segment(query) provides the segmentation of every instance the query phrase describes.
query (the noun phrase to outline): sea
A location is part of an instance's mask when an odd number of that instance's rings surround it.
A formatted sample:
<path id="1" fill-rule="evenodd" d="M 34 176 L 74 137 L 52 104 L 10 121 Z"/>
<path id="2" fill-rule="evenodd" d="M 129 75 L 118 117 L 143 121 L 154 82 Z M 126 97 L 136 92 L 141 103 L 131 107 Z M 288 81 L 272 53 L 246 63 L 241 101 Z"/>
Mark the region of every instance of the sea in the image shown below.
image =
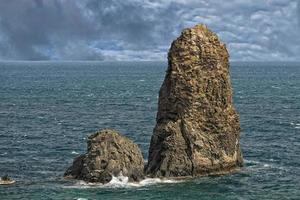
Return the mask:
<path id="1" fill-rule="evenodd" d="M 183 180 L 167 179 L 147 179 L 137 183 L 128 183 L 127 177 L 117 176 L 107 185 L 91 184 L 80 181 L 63 179 L 63 174 L 71 164 L 74 157 L 86 152 L 86 137 L 98 130 L 105 128 L 113 128 L 135 141 L 142 150 L 143 156 L 147 159 L 148 150 L 157 112 L 158 92 L 163 80 L 167 66 L 167 62 L 38 62 L 10 61 L 12 62 L 0 62 L 0 176 L 8 175 L 16 181 L 13 185 L 0 185 L 0 199 L 27 199 L 34 200 L 59 199 L 82 200 L 100 199 L 107 200 L 146 200 L 150 199 L 171 200 L 181 199 L 202 200 L 247 200 L 300 199 L 300 63 L 294 62 L 232 62 L 230 68 L 234 104 L 240 116 L 241 126 L 241 146 L 245 163 L 243 168 L 230 174 L 219 176 L 209 176 Z"/>

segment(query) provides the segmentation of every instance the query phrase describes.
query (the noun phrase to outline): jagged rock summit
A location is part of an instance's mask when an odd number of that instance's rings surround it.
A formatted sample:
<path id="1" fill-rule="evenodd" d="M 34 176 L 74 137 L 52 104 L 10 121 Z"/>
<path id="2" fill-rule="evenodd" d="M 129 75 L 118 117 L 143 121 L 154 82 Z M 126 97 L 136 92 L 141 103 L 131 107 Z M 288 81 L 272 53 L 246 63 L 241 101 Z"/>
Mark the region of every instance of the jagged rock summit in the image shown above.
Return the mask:
<path id="1" fill-rule="evenodd" d="M 168 67 L 165 78 L 160 90 L 157 116 L 156 123 L 150 145 L 148 163 L 145 169 L 146 174 L 151 176 L 160 177 L 194 176 L 224 173 L 232 170 L 242 165 L 242 159 L 239 140 L 240 134 L 240 129 L 239 118 L 234 108 L 232 101 L 232 93 L 229 74 L 229 67 L 228 54 L 225 44 L 221 43 L 216 35 L 204 25 L 196 25 L 195 27 L 184 29 L 181 34 L 172 44 L 168 54 Z"/>
<path id="2" fill-rule="evenodd" d="M 137 145 L 127 138 L 121 135 L 116 131 L 112 129 L 104 129 L 89 136 L 87 142 L 87 153 L 80 156 L 74 159 L 73 165 L 65 172 L 64 176 L 89 182 L 103 183 L 104 184 L 110 182 L 113 176 L 117 176 L 121 174 L 128 177 L 130 181 L 134 182 L 140 180 L 144 178 L 143 172 L 144 168 L 144 162 L 143 157 L 140 150 Z"/>

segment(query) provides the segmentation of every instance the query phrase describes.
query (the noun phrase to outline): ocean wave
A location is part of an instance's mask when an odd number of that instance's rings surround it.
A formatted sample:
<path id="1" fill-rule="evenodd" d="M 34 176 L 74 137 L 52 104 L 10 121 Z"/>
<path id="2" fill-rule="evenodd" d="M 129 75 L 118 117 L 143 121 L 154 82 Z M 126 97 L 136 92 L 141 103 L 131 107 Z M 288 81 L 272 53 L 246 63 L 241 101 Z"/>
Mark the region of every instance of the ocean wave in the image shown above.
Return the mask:
<path id="1" fill-rule="evenodd" d="M 290 125 L 294 126 L 295 129 L 300 129 L 300 123 L 297 123 L 291 122 Z"/>
<path id="2" fill-rule="evenodd" d="M 95 97 L 95 94 L 93 93 L 89 93 L 91 94 L 87 94 L 87 97 Z"/>
<path id="3" fill-rule="evenodd" d="M 110 182 L 106 184 L 96 183 L 88 183 L 84 181 L 77 181 L 74 185 L 70 186 L 65 186 L 65 188 L 75 188 L 79 189 L 94 188 L 126 188 L 141 187 L 158 184 L 163 184 L 178 183 L 183 181 L 181 180 L 168 179 L 154 178 L 147 178 L 139 182 L 129 182 L 129 178 L 121 174 L 118 176 L 113 176 L 111 181 Z"/>
<path id="4" fill-rule="evenodd" d="M 244 162 L 246 165 L 244 169 L 247 170 L 252 170 L 257 171 L 255 170 L 260 170 L 275 169 L 283 171 L 286 171 L 287 169 L 281 166 L 279 166 L 275 164 L 259 162 L 260 161 L 248 160 L 244 159 Z M 270 161 L 272 161 L 271 159 Z"/>
<path id="5" fill-rule="evenodd" d="M 151 178 L 147 178 L 139 182 L 129 182 L 129 178 L 121 174 L 118 176 L 113 176 L 111 181 L 110 182 L 106 184 L 96 183 L 90 183 L 83 181 L 76 181 L 74 185 L 64 186 L 64 188 L 87 189 L 92 188 L 133 188 L 144 187 L 152 185 L 161 184 L 173 184 L 183 182 L 185 181 L 182 179 Z M 253 172 L 274 169 L 285 171 L 288 170 L 283 167 L 276 165 L 273 163 L 266 163 L 258 161 L 252 160 L 248 160 L 244 159 L 245 167 L 242 167 L 241 172 L 242 173 L 248 173 L 252 171 Z"/>
<path id="6" fill-rule="evenodd" d="M 72 151 L 71 154 L 73 154 L 78 155 L 79 153 L 75 151 Z"/>
<path id="7" fill-rule="evenodd" d="M 257 161 L 244 159 L 244 163 L 247 164 L 259 164 L 262 162 Z"/>
<path id="8" fill-rule="evenodd" d="M 270 86 L 273 88 L 277 89 L 281 89 L 281 87 L 275 86 Z"/>

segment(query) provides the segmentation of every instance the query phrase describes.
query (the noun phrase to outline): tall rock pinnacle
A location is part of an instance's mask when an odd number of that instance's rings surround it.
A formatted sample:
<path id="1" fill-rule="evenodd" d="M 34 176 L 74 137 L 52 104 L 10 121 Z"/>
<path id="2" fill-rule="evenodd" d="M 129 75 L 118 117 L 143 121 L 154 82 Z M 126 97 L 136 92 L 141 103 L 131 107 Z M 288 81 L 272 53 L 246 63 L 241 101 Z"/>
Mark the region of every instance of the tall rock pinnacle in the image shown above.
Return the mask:
<path id="1" fill-rule="evenodd" d="M 229 74 L 229 68 L 228 53 L 224 44 L 220 42 L 217 36 L 204 25 L 196 25 L 196 27 L 184 29 L 181 34 L 172 44 L 168 54 L 168 67 L 165 78 L 160 90 L 157 116 L 156 123 L 150 145 L 148 163 L 145 169 L 147 175 L 160 177 L 193 176 L 223 173 L 230 171 L 237 167 L 242 165 L 242 159 L 239 140 L 240 134 L 240 129 L 239 118 L 233 106 L 232 99 L 232 93 Z"/>

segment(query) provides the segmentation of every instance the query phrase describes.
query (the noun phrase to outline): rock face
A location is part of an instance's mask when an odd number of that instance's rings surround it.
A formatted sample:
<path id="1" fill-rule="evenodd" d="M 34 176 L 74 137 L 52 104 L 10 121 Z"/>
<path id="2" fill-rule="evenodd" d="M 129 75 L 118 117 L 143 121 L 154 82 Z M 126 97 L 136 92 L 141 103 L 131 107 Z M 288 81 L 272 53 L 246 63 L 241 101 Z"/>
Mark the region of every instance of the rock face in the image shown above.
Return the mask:
<path id="1" fill-rule="evenodd" d="M 129 177 L 129 181 L 138 181 L 144 177 L 143 172 L 144 166 L 144 162 L 143 157 L 140 150 L 137 145 L 133 143 L 130 139 L 120 135 L 119 133 L 114 130 L 110 129 L 104 129 L 88 137 L 87 146 L 87 153 L 78 157 L 74 159 L 73 165 L 65 172 L 64 176 L 86 181 L 90 182 L 109 183 L 113 176 L 118 176 L 121 172 L 123 176 Z"/>
<path id="2" fill-rule="evenodd" d="M 229 75 L 229 68 L 228 53 L 224 44 L 220 42 L 216 34 L 212 32 L 204 25 L 197 25 L 194 27 L 183 30 L 181 36 L 175 40 L 172 44 L 168 54 L 168 67 L 164 81 L 160 89 L 157 118 L 157 122 L 150 144 L 148 163 L 145 169 L 147 175 L 160 177 L 193 176 L 224 173 L 242 165 L 242 159 L 239 140 L 240 132 L 239 118 L 233 106 L 232 99 L 232 93 Z"/>

